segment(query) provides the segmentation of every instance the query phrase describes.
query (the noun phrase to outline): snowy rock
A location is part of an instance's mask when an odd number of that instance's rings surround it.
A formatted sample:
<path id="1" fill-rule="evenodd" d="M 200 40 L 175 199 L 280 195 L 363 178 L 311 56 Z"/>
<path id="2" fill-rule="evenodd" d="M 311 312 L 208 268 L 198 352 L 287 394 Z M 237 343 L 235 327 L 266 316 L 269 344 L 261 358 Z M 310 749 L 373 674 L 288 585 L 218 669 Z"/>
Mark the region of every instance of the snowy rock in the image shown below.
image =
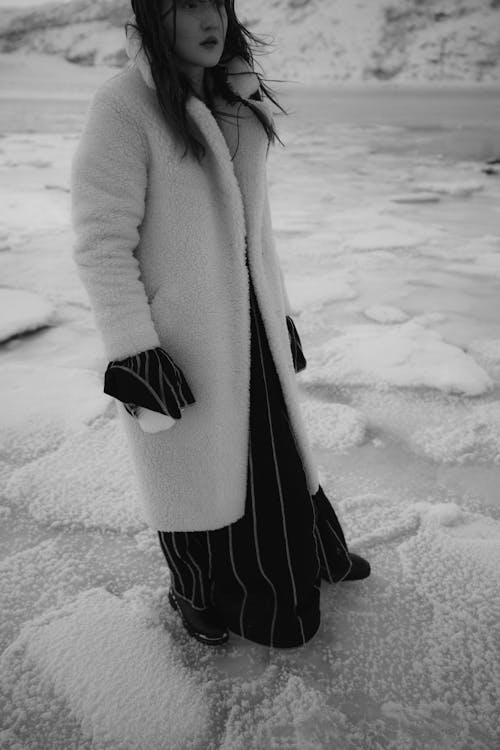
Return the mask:
<path id="1" fill-rule="evenodd" d="M 384 18 L 379 47 L 373 50 L 372 63 L 365 72 L 382 80 L 393 79 L 409 81 L 426 80 L 460 80 L 480 81 L 497 79 L 500 69 L 500 63 L 497 50 L 500 30 L 498 2 L 478 3 L 474 0 L 432 0 L 426 3 L 419 0 L 399 0 L 383 4 Z"/>
<path id="2" fill-rule="evenodd" d="M 265 0 L 240 0 L 238 12 L 243 22 L 257 34 L 269 34 L 276 37 L 280 54 L 265 61 L 267 76 L 308 82 L 385 80 L 408 81 L 497 81 L 500 77 L 498 46 L 500 38 L 500 9 L 495 2 L 478 5 L 477 0 L 451 0 L 443 5 L 443 0 L 431 0 L 425 3 L 414 0 L 360 0 L 354 4 L 349 0 L 318 0 L 314 3 L 304 0 L 276 0 L 271 5 Z M 130 14 L 130 3 L 126 0 L 74 0 L 63 3 L 53 2 L 23 10 L 12 8 L 3 12 L 0 28 L 0 51 L 34 51 L 60 55 L 83 65 L 107 64 L 122 67 L 128 62 L 124 50 L 124 25 Z"/>

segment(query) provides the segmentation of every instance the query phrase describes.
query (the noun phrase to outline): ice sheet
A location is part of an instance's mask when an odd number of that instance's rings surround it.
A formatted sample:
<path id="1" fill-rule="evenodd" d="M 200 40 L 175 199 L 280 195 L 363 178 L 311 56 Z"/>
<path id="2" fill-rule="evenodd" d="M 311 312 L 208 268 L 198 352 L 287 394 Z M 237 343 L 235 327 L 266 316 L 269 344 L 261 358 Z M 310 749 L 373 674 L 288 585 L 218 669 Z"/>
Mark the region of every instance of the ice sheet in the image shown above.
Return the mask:
<path id="1" fill-rule="evenodd" d="M 27 100 L 27 121 L 12 102 L 2 112 L 3 121 L 12 124 L 0 142 L 0 253 L 1 293 L 13 300 L 2 320 L 17 334 L 0 344 L 0 597 L 2 601 L 0 676 L 0 744 L 8 750 L 126 750 L 192 748 L 196 750 L 328 750 L 333 747 L 369 750 L 493 750 L 499 745 L 500 597 L 500 455 L 499 180 L 480 171 L 484 165 L 469 154 L 488 152 L 489 124 L 482 126 L 477 96 L 462 96 L 458 117 L 474 120 L 473 140 L 454 140 L 457 100 L 439 99 L 442 127 L 430 118 L 437 96 L 420 93 L 413 103 L 414 131 L 401 126 L 401 98 L 374 115 L 374 94 L 345 93 L 346 111 L 335 97 L 307 91 L 290 118 L 278 120 L 287 148 L 271 150 L 268 165 L 273 222 L 294 316 L 309 366 L 297 376 L 305 420 L 318 461 L 322 483 L 342 522 L 350 548 L 371 560 L 372 575 L 363 581 L 321 585 L 321 629 L 305 647 L 291 650 L 267 649 L 232 635 L 223 649 L 210 650 L 190 638 L 168 603 L 169 574 L 155 534 L 141 519 L 130 463 L 110 398 L 101 392 L 105 361 L 87 301 L 70 258 L 68 167 L 83 112 L 62 100 L 46 109 L 38 132 L 27 132 L 39 105 Z M 64 63 L 52 79 L 61 92 L 70 88 Z M 436 152 L 450 139 L 464 151 L 445 158 Z M 31 81 L 28 61 L 23 81 Z"/>

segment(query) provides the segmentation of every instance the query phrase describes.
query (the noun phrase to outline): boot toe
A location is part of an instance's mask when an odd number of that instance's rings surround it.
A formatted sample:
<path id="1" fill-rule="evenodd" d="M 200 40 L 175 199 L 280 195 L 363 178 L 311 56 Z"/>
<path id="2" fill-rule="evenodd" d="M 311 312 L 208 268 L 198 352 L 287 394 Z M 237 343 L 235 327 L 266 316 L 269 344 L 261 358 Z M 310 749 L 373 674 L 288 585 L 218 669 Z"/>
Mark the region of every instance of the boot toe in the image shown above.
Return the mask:
<path id="1" fill-rule="evenodd" d="M 354 553 L 348 553 L 352 563 L 351 569 L 347 575 L 338 582 L 349 580 L 360 580 L 366 578 L 370 575 L 371 569 L 370 563 L 362 557 Z M 330 582 L 330 578 L 325 568 L 321 566 L 320 570 L 320 574 L 323 579 Z"/>
<path id="2" fill-rule="evenodd" d="M 169 601 L 173 609 L 178 611 L 184 626 L 188 633 L 199 641 L 208 645 L 218 645 L 226 642 L 229 637 L 229 633 L 227 629 L 221 621 L 215 609 L 211 607 L 205 610 L 198 610 L 193 608 L 188 601 L 182 599 L 176 596 L 171 588 L 168 595 Z"/>
<path id="3" fill-rule="evenodd" d="M 349 553 L 352 564 L 351 570 L 349 572 L 342 580 L 358 580 L 366 578 L 370 575 L 371 569 L 370 563 L 362 557 L 354 553 Z"/>

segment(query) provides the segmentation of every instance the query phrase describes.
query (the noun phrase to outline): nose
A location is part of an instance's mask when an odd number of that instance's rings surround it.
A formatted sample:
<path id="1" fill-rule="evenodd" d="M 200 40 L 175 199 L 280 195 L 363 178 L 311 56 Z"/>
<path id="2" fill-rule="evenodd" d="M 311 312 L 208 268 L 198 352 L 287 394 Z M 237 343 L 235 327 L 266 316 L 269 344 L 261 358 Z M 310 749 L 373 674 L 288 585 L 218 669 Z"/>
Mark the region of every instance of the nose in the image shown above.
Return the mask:
<path id="1" fill-rule="evenodd" d="M 203 28 L 218 28 L 220 23 L 221 19 L 218 8 L 214 2 L 209 2 L 203 9 L 201 19 Z"/>

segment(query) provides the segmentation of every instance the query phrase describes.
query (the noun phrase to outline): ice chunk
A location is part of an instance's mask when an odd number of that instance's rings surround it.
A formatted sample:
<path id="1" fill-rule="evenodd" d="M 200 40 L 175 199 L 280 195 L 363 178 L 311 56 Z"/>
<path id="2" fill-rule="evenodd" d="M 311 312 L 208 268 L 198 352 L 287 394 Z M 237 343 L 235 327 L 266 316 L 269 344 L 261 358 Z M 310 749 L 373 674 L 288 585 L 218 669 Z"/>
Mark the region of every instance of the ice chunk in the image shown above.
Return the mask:
<path id="1" fill-rule="evenodd" d="M 493 387 L 493 382 L 484 370 L 471 357 L 458 347 L 444 341 L 441 335 L 410 320 L 405 323 L 388 328 L 367 324 L 353 325 L 345 329 L 344 333 L 332 339 L 320 349 L 315 357 L 308 356 L 309 373 L 304 372 L 303 380 L 328 382 L 340 384 L 376 384 L 382 386 L 416 387 L 425 386 L 448 392 L 461 392 L 471 395 L 478 395 Z"/>

